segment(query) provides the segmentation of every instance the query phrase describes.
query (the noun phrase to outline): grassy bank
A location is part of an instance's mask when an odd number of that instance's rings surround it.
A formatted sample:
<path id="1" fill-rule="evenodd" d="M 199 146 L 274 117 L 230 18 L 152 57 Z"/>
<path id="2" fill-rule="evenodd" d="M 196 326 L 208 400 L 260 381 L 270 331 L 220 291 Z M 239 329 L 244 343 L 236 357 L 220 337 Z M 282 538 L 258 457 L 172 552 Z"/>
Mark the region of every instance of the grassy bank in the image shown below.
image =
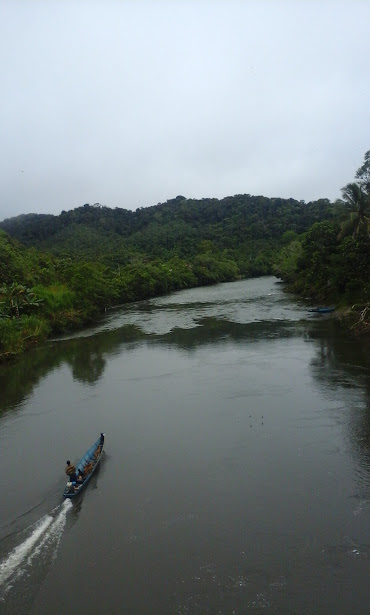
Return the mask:
<path id="1" fill-rule="evenodd" d="M 42 318 L 32 315 L 24 315 L 17 318 L 0 318 L 0 363 L 14 358 L 30 348 L 41 342 L 45 341 L 51 332 L 51 328 L 48 322 Z"/>
<path id="2" fill-rule="evenodd" d="M 38 344 L 46 341 L 50 336 L 78 330 L 98 319 L 108 308 L 163 295 L 178 290 L 240 279 L 239 270 L 236 263 L 225 258 L 217 260 L 211 256 L 206 255 L 190 264 L 175 258 L 169 263 L 153 262 L 130 265 L 117 271 L 106 268 L 102 271 L 90 264 L 80 263 L 70 265 L 73 269 L 65 278 L 67 283 L 47 285 L 39 284 L 30 288 L 16 283 L 0 287 L 0 363 L 11 360 Z"/>

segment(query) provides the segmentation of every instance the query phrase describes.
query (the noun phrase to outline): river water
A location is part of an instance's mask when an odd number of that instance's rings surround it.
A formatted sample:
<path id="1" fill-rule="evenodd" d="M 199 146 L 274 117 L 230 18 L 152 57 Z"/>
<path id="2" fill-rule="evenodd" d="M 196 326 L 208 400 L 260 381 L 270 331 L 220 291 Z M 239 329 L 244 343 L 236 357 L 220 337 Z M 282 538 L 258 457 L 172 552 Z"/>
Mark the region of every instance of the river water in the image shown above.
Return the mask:
<path id="1" fill-rule="evenodd" d="M 36 349 L 15 364 L 0 369 L 0 613 L 23 615 L 124 615 L 241 615 L 245 614 L 352 615 L 369 613 L 370 389 L 369 351 L 364 342 L 347 337 L 331 317 L 310 317 L 303 303 L 285 294 L 275 278 L 261 278 L 184 291 L 111 311 L 96 327 Z M 65 459 L 77 461 L 103 430 L 107 434 L 103 461 L 82 496 L 70 502 L 62 499 Z"/>

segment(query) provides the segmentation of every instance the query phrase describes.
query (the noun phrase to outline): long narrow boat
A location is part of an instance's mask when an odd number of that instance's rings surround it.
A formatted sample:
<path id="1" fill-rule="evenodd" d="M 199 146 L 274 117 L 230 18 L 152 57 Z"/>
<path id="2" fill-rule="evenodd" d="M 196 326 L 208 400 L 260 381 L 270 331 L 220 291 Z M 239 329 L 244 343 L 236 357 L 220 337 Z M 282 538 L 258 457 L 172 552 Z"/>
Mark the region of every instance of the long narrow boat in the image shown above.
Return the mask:
<path id="1" fill-rule="evenodd" d="M 80 471 L 83 473 L 83 482 L 68 482 L 64 490 L 63 495 L 66 498 L 71 498 L 77 496 L 84 489 L 99 465 L 102 455 L 104 447 L 104 435 L 102 432 L 97 441 L 89 448 L 76 466 L 76 474 L 78 475 Z"/>
<path id="2" fill-rule="evenodd" d="M 330 313 L 334 311 L 336 309 L 333 307 L 316 307 L 318 308 L 314 308 L 308 309 L 308 312 L 321 314 Z"/>

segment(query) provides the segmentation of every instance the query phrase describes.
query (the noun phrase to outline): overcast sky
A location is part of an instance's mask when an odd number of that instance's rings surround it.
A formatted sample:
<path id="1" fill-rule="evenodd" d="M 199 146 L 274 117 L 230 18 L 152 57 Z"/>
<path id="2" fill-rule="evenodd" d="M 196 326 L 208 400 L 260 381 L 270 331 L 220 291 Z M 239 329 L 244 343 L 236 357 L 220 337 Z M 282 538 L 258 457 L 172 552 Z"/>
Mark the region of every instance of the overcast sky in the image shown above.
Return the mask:
<path id="1" fill-rule="evenodd" d="M 181 194 L 189 198 L 221 197 L 242 193 L 310 200 L 323 197 L 334 199 L 340 196 L 340 188 L 352 179 L 370 145 L 370 2 L 366 0 L 166 0 L 0 0 L 0 53 L 1 61 L 0 168 L 1 188 L 0 219 L 24 213 L 59 213 L 87 203 L 134 209 L 153 205 Z"/>

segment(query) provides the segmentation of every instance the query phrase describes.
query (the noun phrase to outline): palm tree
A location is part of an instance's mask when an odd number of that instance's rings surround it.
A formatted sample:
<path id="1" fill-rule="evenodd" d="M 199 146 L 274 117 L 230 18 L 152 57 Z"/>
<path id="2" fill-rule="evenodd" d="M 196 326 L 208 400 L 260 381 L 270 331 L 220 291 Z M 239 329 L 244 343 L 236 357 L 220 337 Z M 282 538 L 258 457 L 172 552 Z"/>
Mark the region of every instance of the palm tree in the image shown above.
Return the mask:
<path id="1" fill-rule="evenodd" d="M 365 193 L 370 197 L 370 149 L 365 154 L 364 158 L 364 162 L 362 166 L 357 170 L 356 174 L 356 178 L 359 184 Z"/>
<path id="2" fill-rule="evenodd" d="M 350 234 L 357 236 L 360 232 L 364 232 L 370 235 L 370 221 L 366 214 L 368 205 L 368 197 L 359 184 L 354 182 L 348 184 L 343 188 L 341 190 L 343 197 L 343 199 L 350 209 L 349 217 L 341 224 L 341 230 L 338 237 L 341 239 Z"/>

